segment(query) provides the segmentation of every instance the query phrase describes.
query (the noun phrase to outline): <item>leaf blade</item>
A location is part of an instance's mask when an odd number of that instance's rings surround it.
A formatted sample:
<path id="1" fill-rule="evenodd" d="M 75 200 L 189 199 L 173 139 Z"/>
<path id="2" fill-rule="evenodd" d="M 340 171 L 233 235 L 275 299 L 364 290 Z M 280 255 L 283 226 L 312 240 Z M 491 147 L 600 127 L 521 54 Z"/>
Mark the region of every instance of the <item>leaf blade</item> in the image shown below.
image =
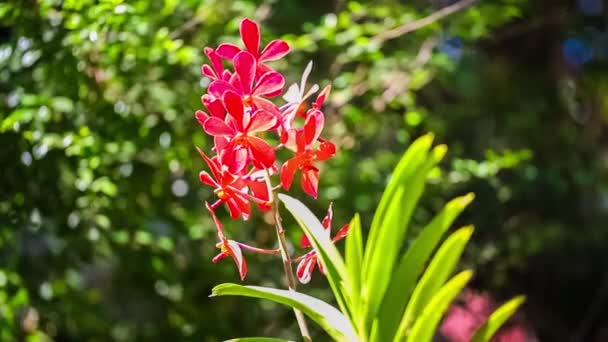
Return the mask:
<path id="1" fill-rule="evenodd" d="M 225 283 L 217 286 L 213 288 L 211 297 L 216 296 L 234 295 L 265 299 L 269 300 L 295 308 L 301 311 L 311 319 L 321 326 L 331 337 L 337 340 L 342 340 L 347 337 L 350 340 L 356 340 L 355 332 L 347 318 L 338 310 L 334 307 L 318 299 L 299 292 L 255 286 L 246 286 L 229 283 Z"/>
<path id="2" fill-rule="evenodd" d="M 496 332 L 517 310 L 525 301 L 525 296 L 516 296 L 501 306 L 493 312 L 485 323 L 476 331 L 471 340 L 471 342 L 488 342 Z"/>
<path id="3" fill-rule="evenodd" d="M 296 220 L 305 233 L 314 249 L 317 251 L 317 256 L 323 265 L 326 272 L 327 278 L 340 308 L 347 316 L 352 317 L 348 305 L 350 303 L 349 290 L 348 286 L 352 283 L 348 279 L 348 275 L 344 261 L 341 255 L 331 239 L 325 231 L 321 223 L 313 213 L 302 203 L 298 200 L 290 196 L 283 194 L 277 195 L 281 201 Z"/>
<path id="4" fill-rule="evenodd" d="M 472 276 L 472 271 L 468 270 L 460 273 L 455 276 L 449 281 L 435 294 L 418 319 L 407 337 L 407 342 L 430 342 L 441 319 L 450 304 L 461 291 L 468 282 Z M 401 341 L 404 336 L 404 331 L 399 330 L 399 334 L 395 337 L 394 341 Z"/>
<path id="5" fill-rule="evenodd" d="M 450 276 L 473 232 L 473 226 L 468 226 L 462 228 L 451 234 L 441 246 L 429 264 L 413 293 L 410 301 L 407 306 L 402 320 L 398 328 L 398 335 L 401 330 L 401 334 L 408 329 L 436 293 Z"/>
<path id="6" fill-rule="evenodd" d="M 474 198 L 474 194 L 470 193 L 464 196 L 457 197 L 446 204 L 439 214 L 434 217 L 424 228 L 408 249 L 401 259 L 394 273 L 384 297 L 372 330 L 372 340 L 389 340 L 394 335 L 399 323 L 400 317 L 397 313 L 403 313 L 407 305 L 411 295 L 416 285 L 416 281 L 422 272 L 424 267 L 443 235 L 462 211 L 468 206 Z"/>

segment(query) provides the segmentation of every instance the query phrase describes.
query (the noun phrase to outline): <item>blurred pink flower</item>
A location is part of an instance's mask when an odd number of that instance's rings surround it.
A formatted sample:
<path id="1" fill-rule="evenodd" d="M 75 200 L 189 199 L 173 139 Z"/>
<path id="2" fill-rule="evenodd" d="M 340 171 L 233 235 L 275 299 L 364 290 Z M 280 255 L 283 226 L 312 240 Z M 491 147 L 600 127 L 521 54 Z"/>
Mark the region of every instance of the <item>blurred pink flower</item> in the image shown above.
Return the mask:
<path id="1" fill-rule="evenodd" d="M 469 342 L 475 332 L 487 319 L 496 308 L 498 308 L 498 304 L 487 294 L 483 293 L 477 293 L 471 290 L 466 290 L 463 294 L 461 303 L 453 304 L 449 310 L 440 328 L 440 333 L 451 342 Z M 491 340 L 493 342 L 533 342 L 537 340 L 520 315 L 515 315 L 503 328 L 499 330 Z"/>

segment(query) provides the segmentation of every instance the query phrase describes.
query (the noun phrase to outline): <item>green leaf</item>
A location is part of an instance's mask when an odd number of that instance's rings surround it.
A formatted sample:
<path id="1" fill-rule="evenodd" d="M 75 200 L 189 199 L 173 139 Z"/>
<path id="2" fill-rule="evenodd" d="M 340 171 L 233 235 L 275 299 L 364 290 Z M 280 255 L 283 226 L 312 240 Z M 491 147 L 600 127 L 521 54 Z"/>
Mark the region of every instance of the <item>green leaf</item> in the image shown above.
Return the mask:
<path id="1" fill-rule="evenodd" d="M 299 292 L 262 287 L 254 286 L 246 286 L 228 283 L 216 286 L 212 291 L 212 296 L 234 295 L 266 299 L 298 309 L 318 324 L 333 338 L 340 341 L 346 339 L 356 341 L 356 336 L 353 328 L 349 321 L 342 313 L 332 306 L 318 299 Z"/>
<path id="2" fill-rule="evenodd" d="M 517 310 L 522 305 L 525 300 L 525 296 L 517 296 L 501 306 L 496 310 L 492 314 L 484 324 L 476 332 L 470 342 L 488 342 L 495 333 Z"/>
<path id="3" fill-rule="evenodd" d="M 361 283 L 361 268 L 363 260 L 363 247 L 360 216 L 356 213 L 349 225 L 349 230 L 345 244 L 345 254 L 346 258 L 345 262 L 350 282 L 350 286 L 351 312 L 355 322 L 357 322 L 357 317 L 359 312 L 359 303 Z"/>
<path id="4" fill-rule="evenodd" d="M 472 271 L 467 270 L 462 272 L 455 276 L 448 282 L 435 294 L 418 319 L 407 337 L 407 342 L 424 342 L 431 341 L 436 332 L 437 326 L 450 304 L 461 291 L 470 279 L 472 275 Z M 405 330 L 402 332 L 400 328 L 399 332 L 400 334 L 395 337 L 394 341 L 399 341 L 403 339 Z"/>
<path id="5" fill-rule="evenodd" d="M 237 338 L 224 341 L 225 342 L 292 342 L 294 341 L 277 338 L 257 337 L 247 337 L 243 338 Z"/>
<path id="6" fill-rule="evenodd" d="M 397 260 L 398 254 L 403 244 L 411 216 L 424 190 L 428 173 L 445 155 L 446 148 L 443 144 L 436 147 L 428 157 L 423 159 L 418 163 L 411 163 L 404 171 L 406 175 L 401 178 L 402 184 L 396 188 L 394 195 L 386 211 L 386 217 L 382 220 L 382 224 L 377 229 L 378 233 L 376 239 L 368 242 L 366 249 L 370 256 L 365 265 L 363 296 L 364 304 L 364 315 L 366 324 L 371 324 L 377 313 L 391 278 L 393 266 Z"/>
<path id="7" fill-rule="evenodd" d="M 329 236 L 318 219 L 306 206 L 296 199 L 284 194 L 277 195 L 296 220 L 310 241 L 326 271 L 327 278 L 340 308 L 347 316 L 351 317 L 348 304 L 350 303 L 348 286 L 353 282 L 348 281 L 348 276 L 344 262 L 342 257 Z"/>
<path id="8" fill-rule="evenodd" d="M 473 232 L 473 226 L 467 226 L 456 231 L 444 242 L 435 255 L 416 287 L 408 304 L 404 315 L 399 326 L 398 331 L 405 332 L 417 318 L 436 292 L 445 282 L 449 278 Z"/>
<path id="9" fill-rule="evenodd" d="M 423 228 L 420 234 L 411 245 L 401 259 L 396 270 L 391 278 L 389 286 L 385 294 L 378 314 L 375 320 L 371 340 L 389 340 L 394 334 L 398 326 L 400 318 L 405 309 L 411 294 L 415 287 L 417 279 L 422 272 L 425 265 L 435 249 L 443 235 L 458 216 L 474 198 L 474 194 L 470 193 L 464 196 L 456 198 L 446 204 L 440 213 L 429 223 Z"/>
<path id="10" fill-rule="evenodd" d="M 398 188 L 403 185 L 403 179 L 411 170 L 411 164 L 419 165 L 426 156 L 432 144 L 433 138 L 433 134 L 428 134 L 419 138 L 411 144 L 395 168 L 393 174 L 389 183 L 384 191 L 373 218 L 367 243 L 368 246 L 372 246 L 377 238 L 379 233 L 379 229 L 386 215 L 386 212 Z M 365 257 L 366 264 L 371 255 L 371 250 L 366 250 Z"/>

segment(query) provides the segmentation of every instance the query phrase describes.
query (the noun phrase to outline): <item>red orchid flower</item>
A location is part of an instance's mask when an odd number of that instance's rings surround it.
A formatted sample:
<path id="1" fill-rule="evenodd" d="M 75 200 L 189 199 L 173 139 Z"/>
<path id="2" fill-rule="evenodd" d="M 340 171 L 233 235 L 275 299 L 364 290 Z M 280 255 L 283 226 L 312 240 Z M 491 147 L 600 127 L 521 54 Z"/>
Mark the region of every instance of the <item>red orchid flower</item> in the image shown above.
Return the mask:
<path id="1" fill-rule="evenodd" d="M 273 148 L 265 141 L 254 134 L 268 130 L 276 125 L 277 120 L 275 116 L 263 110 L 255 110 L 244 107 L 239 96 L 231 91 L 227 91 L 224 95 L 223 101 L 229 114 L 225 121 L 215 117 L 210 117 L 204 121 L 203 127 L 206 133 L 215 137 L 221 137 L 225 139 L 216 141 L 216 147 L 220 156 L 222 164 L 227 166 L 229 171 L 235 174 L 241 172 L 251 160 L 254 166 L 261 169 L 272 167 L 275 160 L 275 153 Z"/>
<path id="2" fill-rule="evenodd" d="M 295 156 L 284 163 L 280 172 L 280 178 L 282 186 L 285 190 L 289 190 L 296 172 L 301 170 L 301 185 L 304 192 L 317 199 L 318 192 L 319 170 L 314 164 L 315 161 L 323 161 L 332 157 L 336 151 L 335 144 L 318 138 L 323 127 L 324 121 L 323 114 L 317 110 L 313 110 L 306 119 L 303 129 L 293 129 L 288 132 L 287 136 L 295 136 Z M 287 137 L 287 141 L 283 142 L 286 147 L 292 149 L 294 148 Z M 313 148 L 317 139 L 320 143 L 318 149 Z"/>
<path id="3" fill-rule="evenodd" d="M 208 165 L 211 172 L 211 175 L 205 171 L 200 172 L 199 178 L 202 183 L 213 187 L 215 193 L 220 199 L 211 206 L 215 208 L 224 202 L 227 206 L 231 217 L 235 219 L 242 215 L 243 219 L 246 220 L 249 218 L 251 210 L 250 205 L 250 201 L 265 205 L 268 199 L 268 195 L 261 195 L 267 199 L 258 198 L 247 193 L 248 189 L 248 184 L 242 177 L 235 175 L 229 172 L 220 165 L 217 156 L 210 158 L 204 154 L 201 150 L 197 148 L 198 152 Z M 262 194 L 259 190 L 257 194 Z"/>
<path id="4" fill-rule="evenodd" d="M 201 71 L 203 75 L 213 80 L 229 80 L 231 76 L 231 72 L 224 69 L 223 64 L 220 57 L 214 49 L 207 47 L 203 50 L 211 62 L 211 66 L 205 63 L 201 68 Z"/>
<path id="5" fill-rule="evenodd" d="M 315 250 L 312 250 L 299 258 L 299 263 L 296 270 L 297 277 L 302 284 L 306 284 L 311 281 L 312 272 L 314 271 L 315 265 L 318 265 L 321 273 L 325 274 L 325 271 L 319 259 Z M 324 228 L 328 235 L 331 233 L 331 224 L 333 217 L 332 203 L 330 205 L 326 215 L 322 222 Z M 342 239 L 348 234 L 349 228 L 349 224 L 344 224 L 332 239 L 334 243 Z M 312 247 L 306 235 L 303 235 L 301 241 L 301 246 L 304 248 Z"/>
<path id="6" fill-rule="evenodd" d="M 280 59 L 290 51 L 289 45 L 285 41 L 278 39 L 271 41 L 259 54 L 260 42 L 260 30 L 258 25 L 252 20 L 245 18 L 240 22 L 240 33 L 242 41 L 245 47 L 245 51 L 249 52 L 255 59 L 257 66 L 257 73 L 260 75 L 272 70 L 272 69 L 263 63 Z M 224 43 L 219 45 L 216 51 L 217 55 L 226 59 L 233 60 L 238 53 L 243 50 L 234 44 Z"/>
<path id="7" fill-rule="evenodd" d="M 222 225 L 215 214 L 213 208 L 206 201 L 205 204 L 211 215 L 213 219 L 217 229 L 217 233 L 220 240 L 216 246 L 221 252 L 212 259 L 212 262 L 215 263 L 224 258 L 230 256 L 234 261 L 238 268 L 241 280 L 245 279 L 247 272 L 247 266 L 239 243 L 233 240 L 228 240 L 224 234 Z"/>
<path id="8" fill-rule="evenodd" d="M 244 105 L 258 109 L 264 109 L 271 112 L 278 113 L 277 106 L 267 99 L 279 95 L 282 91 L 284 84 L 284 78 L 280 73 L 273 71 L 267 72 L 260 76 L 256 76 L 256 61 L 253 55 L 246 51 L 241 51 L 233 59 L 234 63 L 235 73 L 229 81 L 221 80 L 216 80 L 210 84 L 208 91 L 211 95 L 217 98 L 222 98 L 227 91 L 231 91 L 239 95 Z"/>

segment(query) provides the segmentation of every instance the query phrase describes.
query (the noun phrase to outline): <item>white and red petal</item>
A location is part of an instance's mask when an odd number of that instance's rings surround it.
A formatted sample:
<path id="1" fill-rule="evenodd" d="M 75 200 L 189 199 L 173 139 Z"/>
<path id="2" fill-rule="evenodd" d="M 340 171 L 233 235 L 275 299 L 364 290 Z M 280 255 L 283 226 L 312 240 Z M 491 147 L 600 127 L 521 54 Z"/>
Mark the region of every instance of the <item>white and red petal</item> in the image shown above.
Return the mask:
<path id="1" fill-rule="evenodd" d="M 241 249 L 239 245 L 236 241 L 231 240 L 227 240 L 224 246 L 229 252 L 234 261 L 237 266 L 241 280 L 245 279 L 247 272 L 247 266 Z"/>
<path id="2" fill-rule="evenodd" d="M 338 241 L 345 237 L 348 233 L 350 228 L 349 224 L 345 224 L 340 228 L 336 234 L 332 239 L 333 243 L 334 242 Z"/>
<path id="3" fill-rule="evenodd" d="M 308 113 L 304 125 L 304 139 L 305 145 L 307 149 L 311 149 L 313 145 L 319 137 L 324 126 L 324 116 L 322 112 L 318 110 L 313 110 Z"/>
<path id="4" fill-rule="evenodd" d="M 302 188 L 304 192 L 316 199 L 318 195 L 319 171 L 315 167 L 309 166 L 302 170 L 301 183 Z"/>
<path id="5" fill-rule="evenodd" d="M 317 259 L 316 254 L 312 254 L 312 255 L 301 260 L 297 267 L 296 272 L 298 279 L 302 284 L 306 284 L 310 282 L 313 270 L 317 261 L 315 260 Z"/>

